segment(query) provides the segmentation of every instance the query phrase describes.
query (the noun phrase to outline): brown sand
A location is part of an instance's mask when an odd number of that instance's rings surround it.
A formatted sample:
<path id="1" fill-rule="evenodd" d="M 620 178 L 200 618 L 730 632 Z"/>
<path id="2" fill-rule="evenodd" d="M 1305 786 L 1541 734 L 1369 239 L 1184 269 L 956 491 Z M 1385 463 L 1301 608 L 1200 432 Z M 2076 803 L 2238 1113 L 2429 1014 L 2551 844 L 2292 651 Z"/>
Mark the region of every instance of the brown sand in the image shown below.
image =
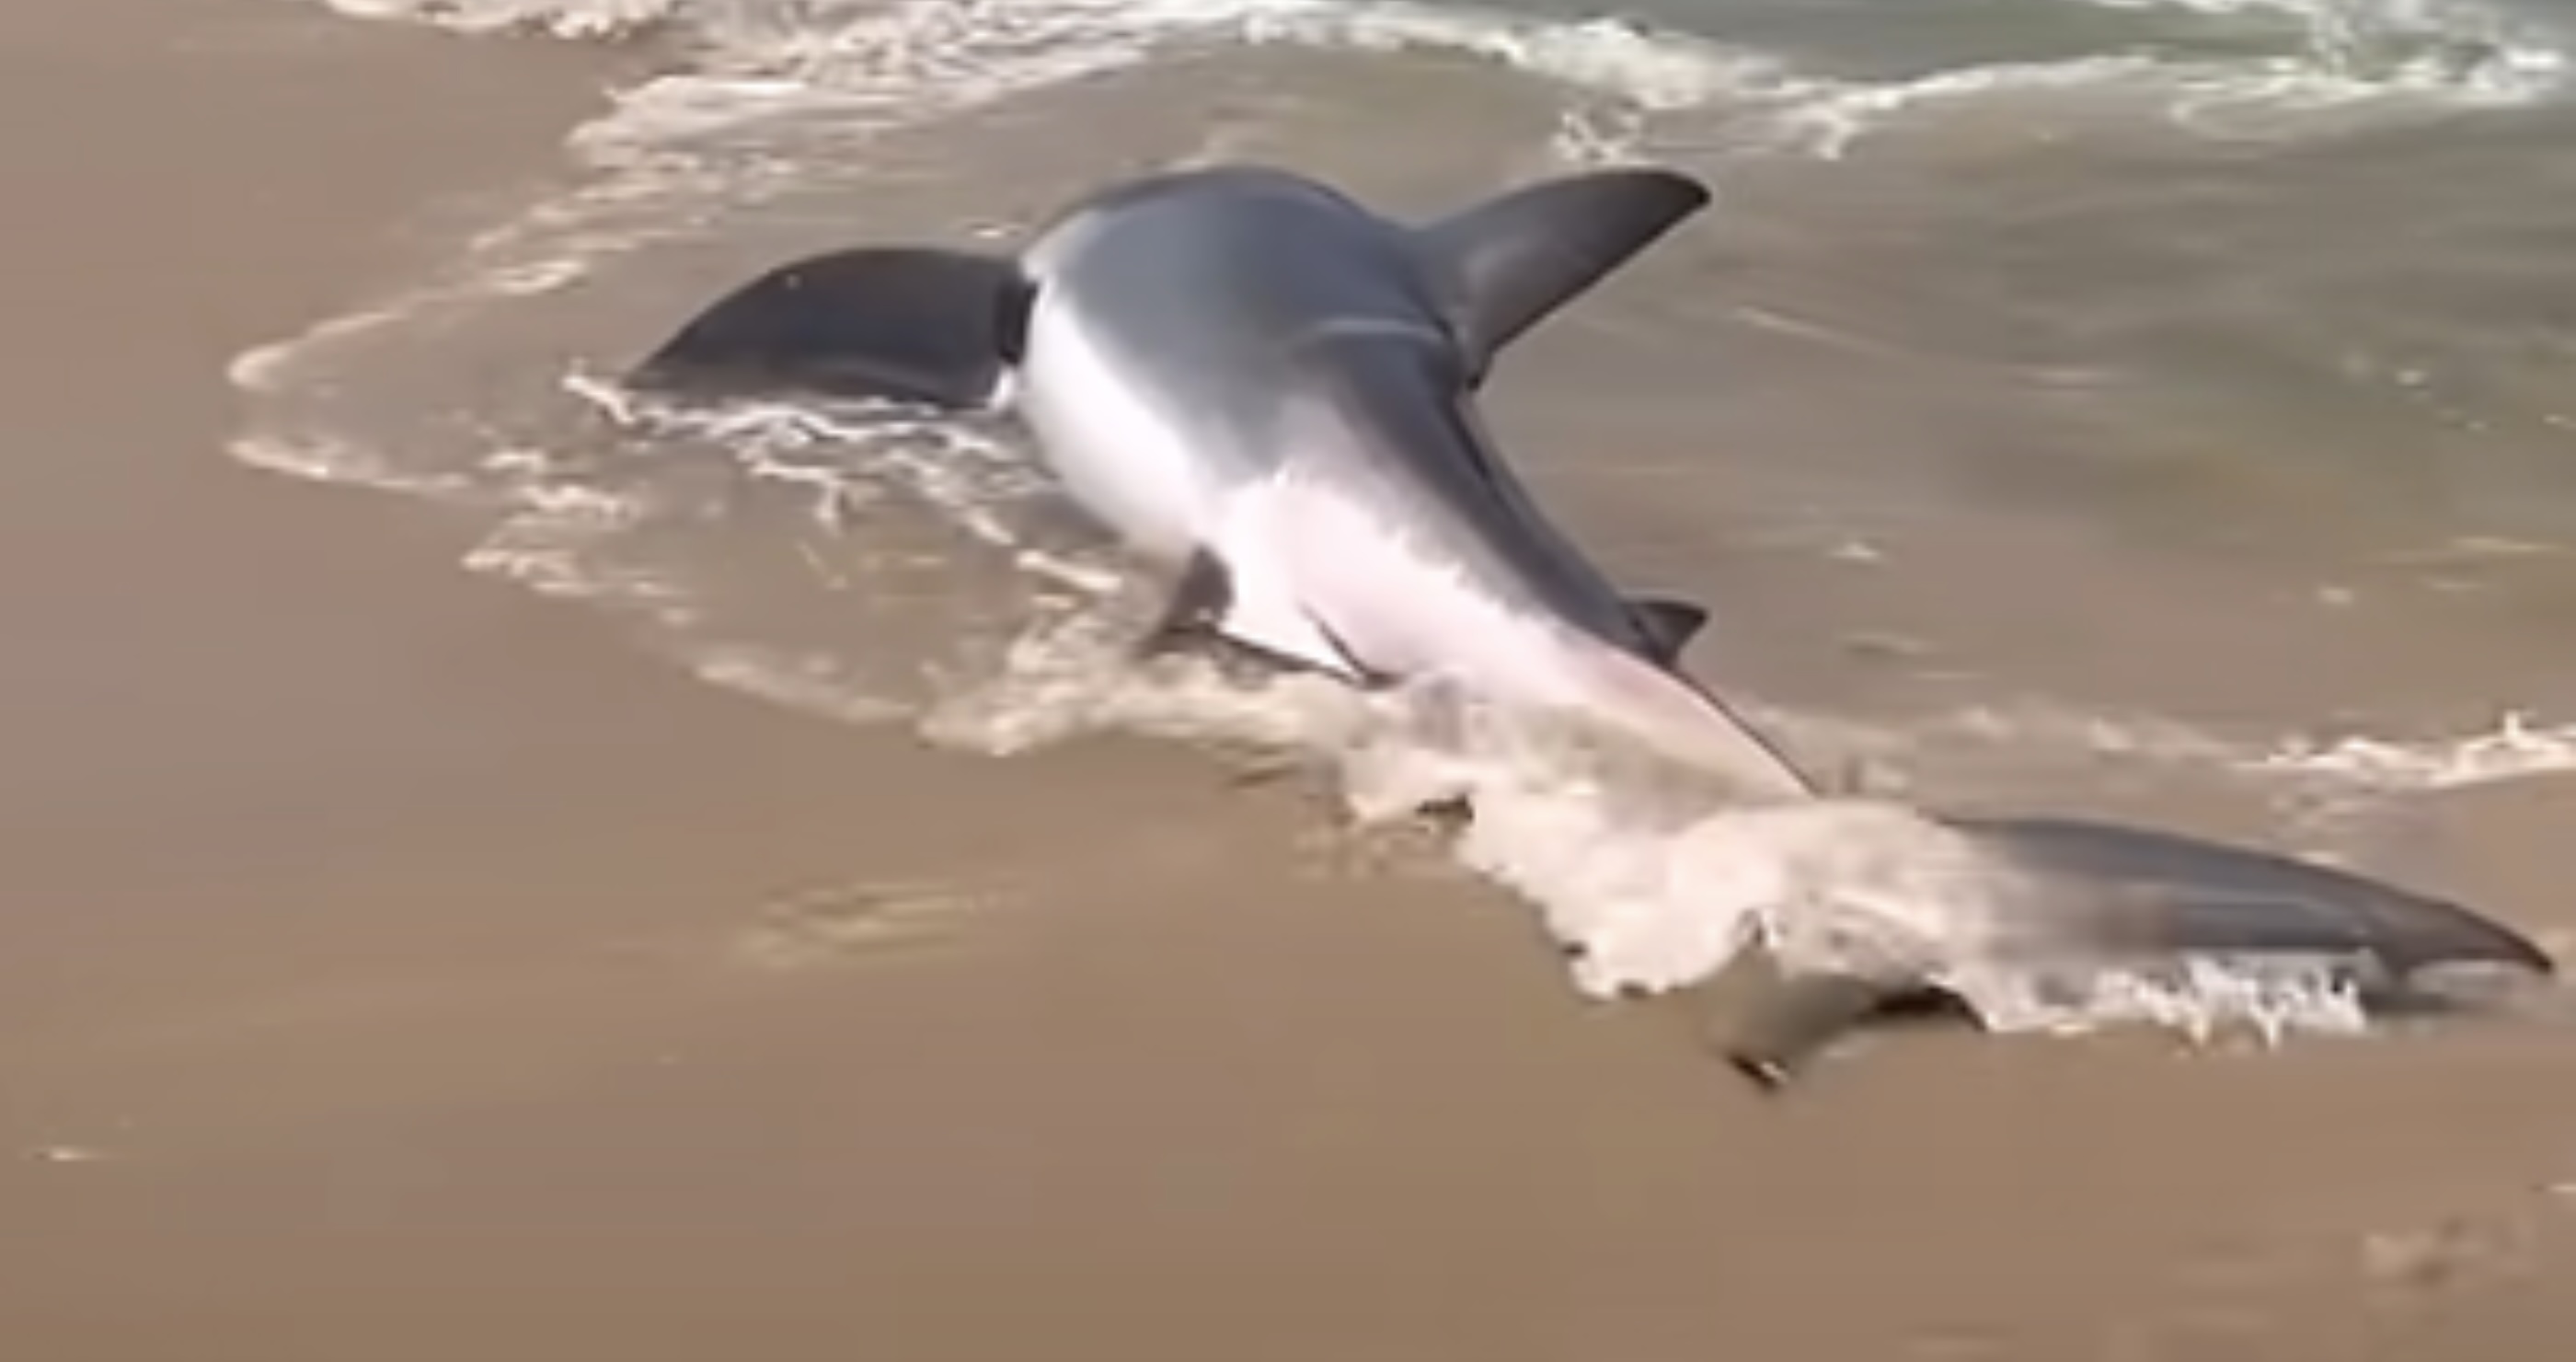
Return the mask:
<path id="1" fill-rule="evenodd" d="M 0 571 L 0 1356 L 15 1362 L 296 1362 L 859 1359 L 1146 1362 L 1774 1358 L 2554 1359 L 2576 1344 L 2576 1202 L 2576 1068 L 2554 1040 L 2498 1027 L 2274 1056 L 2182 1057 L 2155 1036 L 2082 1043 L 1904 1036 L 1832 1065 L 1797 1102 L 1765 1108 L 1692 1050 L 1666 1011 L 1581 1007 L 1514 904 L 1406 858 L 1315 853 L 1316 814 L 1282 793 L 1226 793 L 1204 758 L 1130 747 L 979 764 L 788 716 L 686 682 L 584 610 L 546 605 L 453 568 L 462 530 L 415 504 L 261 477 L 225 460 L 224 360 L 401 271 L 427 203 L 528 172 L 603 74 L 581 53 L 449 46 L 276 3 L 23 0 L 0 13 L 0 124 L 12 217 Z M 2565 800 L 2461 844 L 2459 888 L 2529 896 Z"/>

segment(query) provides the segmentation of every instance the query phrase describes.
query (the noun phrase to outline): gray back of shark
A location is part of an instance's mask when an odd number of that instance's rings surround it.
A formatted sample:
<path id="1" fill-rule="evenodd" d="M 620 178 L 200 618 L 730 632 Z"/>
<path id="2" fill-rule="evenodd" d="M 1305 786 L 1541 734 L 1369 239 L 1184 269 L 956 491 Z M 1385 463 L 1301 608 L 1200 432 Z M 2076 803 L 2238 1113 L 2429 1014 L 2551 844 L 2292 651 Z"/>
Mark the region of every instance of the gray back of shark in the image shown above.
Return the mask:
<path id="1" fill-rule="evenodd" d="M 798 262 L 757 279 L 700 314 L 637 370 L 638 386 L 720 395 L 797 390 L 962 407 L 1007 406 L 1025 421 L 1072 497 L 1130 545 L 1182 573 L 1156 645 L 1207 635 L 1363 683 L 1437 676 L 1471 689 L 1600 718 L 1659 752 L 1717 772 L 1754 797 L 1802 798 L 1811 785 L 1712 695 L 1678 672 L 1677 655 L 1706 618 L 1694 604 L 1625 597 L 1540 511 L 1487 438 L 1472 401 L 1501 348 L 1708 202 L 1697 182 L 1662 170 L 1619 170 L 1541 182 L 1419 228 L 1395 222 L 1314 181 L 1280 171 L 1239 167 L 1185 171 L 1126 182 L 1072 207 L 1012 259 L 934 248 L 865 248 Z"/>

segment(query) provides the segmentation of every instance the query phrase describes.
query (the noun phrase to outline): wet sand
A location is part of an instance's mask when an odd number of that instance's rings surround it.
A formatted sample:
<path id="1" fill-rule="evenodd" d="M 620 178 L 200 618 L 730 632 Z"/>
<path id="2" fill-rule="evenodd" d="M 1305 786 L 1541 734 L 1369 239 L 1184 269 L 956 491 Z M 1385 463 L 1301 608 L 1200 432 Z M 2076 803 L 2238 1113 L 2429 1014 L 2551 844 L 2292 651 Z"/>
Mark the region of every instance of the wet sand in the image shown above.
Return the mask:
<path id="1" fill-rule="evenodd" d="M 226 460 L 225 360 L 400 272 L 457 193 L 525 176 L 611 73 L 590 53 L 451 45 L 279 5 L 46 0 L 0 17 L 15 250 L 0 508 L 0 613 L 10 645 L 0 734 L 0 1340 L 41 1362 L 681 1359 L 1681 1359 L 1743 1353 L 1820 1358 L 2547 1358 L 2576 1338 L 2576 1119 L 2576 1063 L 2554 1035 L 2497 1026 L 2264 1054 L 2187 1055 L 2161 1035 L 2069 1042 L 1907 1034 L 1839 1059 L 1793 1102 L 1765 1106 L 1696 1051 L 1673 1008 L 1582 1005 L 1522 909 L 1402 848 L 1338 842 L 1290 787 L 1235 791 L 1203 755 L 1127 744 L 981 763 L 783 713 L 688 681 L 596 613 L 544 603 L 453 566 L 469 531 L 420 505 L 261 476 Z M 2567 792 L 2491 791 L 2435 837 L 2441 888 L 2531 902 Z"/>

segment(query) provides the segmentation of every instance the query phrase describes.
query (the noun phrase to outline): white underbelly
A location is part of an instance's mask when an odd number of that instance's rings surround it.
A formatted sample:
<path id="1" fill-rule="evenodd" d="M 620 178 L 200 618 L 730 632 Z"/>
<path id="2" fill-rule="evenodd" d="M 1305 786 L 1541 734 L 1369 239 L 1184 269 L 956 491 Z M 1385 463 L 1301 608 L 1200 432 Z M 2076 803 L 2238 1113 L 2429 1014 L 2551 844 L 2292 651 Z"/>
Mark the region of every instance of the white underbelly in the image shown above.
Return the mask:
<path id="1" fill-rule="evenodd" d="M 1073 499 L 1135 549 L 1166 561 L 1179 561 L 1204 540 L 1213 499 L 1204 461 L 1194 458 L 1188 434 L 1162 394 L 1119 366 L 1080 324 L 1080 315 L 1041 296 L 1030 319 L 1027 365 L 1019 375 L 1013 403 L 1039 443 L 1043 456 Z"/>
<path id="2" fill-rule="evenodd" d="M 1295 601 L 1358 663 L 1372 672 L 1414 678 L 1441 677 L 1524 703 L 1564 703 L 1574 689 L 1567 674 L 1566 651 L 1581 644 L 1561 622 L 1515 605 L 1496 584 L 1477 580 L 1464 564 L 1377 507 L 1359 503 L 1335 488 L 1306 484 L 1294 476 L 1243 490 L 1230 499 L 1219 539 L 1247 595 L 1245 577 L 1267 578 L 1258 585 Z"/>

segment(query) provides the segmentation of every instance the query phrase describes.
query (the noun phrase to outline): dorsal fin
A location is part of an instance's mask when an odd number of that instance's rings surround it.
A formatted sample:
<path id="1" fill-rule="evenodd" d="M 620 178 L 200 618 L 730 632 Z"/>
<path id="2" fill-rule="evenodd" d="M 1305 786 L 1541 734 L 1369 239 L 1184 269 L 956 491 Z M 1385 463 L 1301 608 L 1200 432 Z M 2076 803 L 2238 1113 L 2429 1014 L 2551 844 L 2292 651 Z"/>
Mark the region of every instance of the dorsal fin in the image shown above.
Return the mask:
<path id="1" fill-rule="evenodd" d="M 1709 619 L 1707 609 L 1691 602 L 1672 598 L 1637 597 L 1627 601 L 1630 613 L 1646 636 L 1654 660 L 1668 667 L 1676 663 L 1684 649 Z"/>
<path id="2" fill-rule="evenodd" d="M 1651 168 L 1621 168 L 1551 180 L 1512 191 L 1422 228 L 1418 237 L 1442 286 L 1451 324 L 1469 355 L 1471 374 L 1480 378 L 1496 355 L 1515 338 L 1709 202 L 1711 192 L 1698 181 L 1677 172 Z"/>
<path id="3" fill-rule="evenodd" d="M 779 266 L 709 305 L 639 366 L 629 381 L 640 388 L 732 395 L 806 393 L 917 402 L 952 409 L 981 407 L 994 399 L 1005 371 L 1019 358 L 1033 289 L 1013 262 L 998 257 L 929 247 L 868 247 L 812 257 Z"/>

